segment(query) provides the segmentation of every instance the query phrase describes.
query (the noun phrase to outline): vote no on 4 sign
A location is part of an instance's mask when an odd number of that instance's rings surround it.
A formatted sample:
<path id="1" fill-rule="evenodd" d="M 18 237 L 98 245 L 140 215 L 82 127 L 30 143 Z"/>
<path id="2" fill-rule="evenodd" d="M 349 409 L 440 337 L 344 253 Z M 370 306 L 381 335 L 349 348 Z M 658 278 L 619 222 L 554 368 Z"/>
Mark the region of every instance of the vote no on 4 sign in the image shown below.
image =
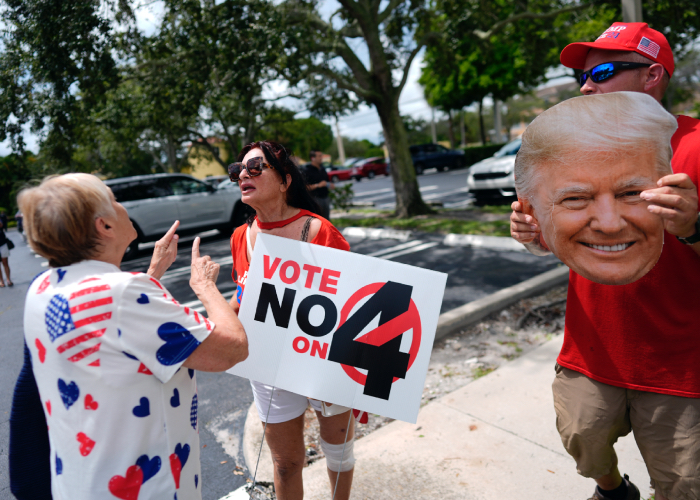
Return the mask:
<path id="1" fill-rule="evenodd" d="M 446 274 L 375 258 L 260 233 L 257 239 L 239 313 L 249 339 L 249 358 L 231 369 L 230 373 L 320 400 L 410 422 L 416 421 L 446 282 Z"/>

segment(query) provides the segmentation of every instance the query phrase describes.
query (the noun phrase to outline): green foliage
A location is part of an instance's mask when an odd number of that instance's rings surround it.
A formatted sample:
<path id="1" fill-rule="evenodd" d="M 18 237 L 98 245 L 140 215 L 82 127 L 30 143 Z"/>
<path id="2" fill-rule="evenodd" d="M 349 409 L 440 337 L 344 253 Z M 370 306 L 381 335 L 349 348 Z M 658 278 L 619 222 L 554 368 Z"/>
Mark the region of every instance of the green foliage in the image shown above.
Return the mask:
<path id="1" fill-rule="evenodd" d="M 359 140 L 343 137 L 343 144 L 346 158 L 368 158 L 378 156 L 384 156 L 384 149 L 368 140 L 364 139 Z M 330 146 L 323 151 L 331 156 L 334 161 L 339 159 L 339 155 L 337 145 L 337 140 L 333 140 Z"/>
<path id="2" fill-rule="evenodd" d="M 114 38 L 111 24 L 101 14 L 100 10 L 110 10 L 110 4 L 85 0 L 67 1 L 59 0 L 6 0 L 0 16 L 4 31 L 0 56 L 0 142 L 9 138 L 16 154 L 24 155 L 25 144 L 22 137 L 24 127 L 28 126 L 31 131 L 41 135 L 42 158 L 52 168 L 63 169 L 76 168 L 72 154 L 81 138 L 87 117 L 117 79 L 116 65 L 112 56 Z"/>
<path id="3" fill-rule="evenodd" d="M 341 186 L 336 185 L 333 189 L 329 190 L 330 200 L 333 207 L 337 209 L 344 210 L 351 206 L 354 195 L 353 187 L 352 183 L 347 183 Z"/>
<path id="4" fill-rule="evenodd" d="M 23 157 L 16 154 L 11 154 L 5 157 L 0 157 L 0 206 L 5 207 L 8 214 L 12 215 L 17 211 L 16 196 L 19 191 L 23 187 L 37 175 L 37 164 L 36 160 L 33 156 L 26 154 Z"/>
<path id="5" fill-rule="evenodd" d="M 314 117 L 299 119 L 294 118 L 294 111 L 280 108 L 270 112 L 267 118 L 267 122 L 257 133 L 254 140 L 272 140 L 283 144 L 293 151 L 295 155 L 301 158 L 308 158 L 310 150 L 324 151 L 333 143 L 333 136 L 331 127 Z"/>

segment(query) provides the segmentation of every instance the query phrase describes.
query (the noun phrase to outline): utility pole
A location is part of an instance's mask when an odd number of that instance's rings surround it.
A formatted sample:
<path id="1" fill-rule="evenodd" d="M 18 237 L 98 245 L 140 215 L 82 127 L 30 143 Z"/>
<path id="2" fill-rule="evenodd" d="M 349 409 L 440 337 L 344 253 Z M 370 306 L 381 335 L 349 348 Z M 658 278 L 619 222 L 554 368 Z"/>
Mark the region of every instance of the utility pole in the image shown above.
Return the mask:
<path id="1" fill-rule="evenodd" d="M 345 162 L 345 154 L 343 141 L 342 137 L 340 133 L 338 121 L 337 116 L 335 118 L 335 126 L 337 145 L 340 163 L 342 166 Z"/>
<path id="2" fill-rule="evenodd" d="M 621 0 L 622 6 L 623 22 L 643 22 L 642 15 L 642 0 Z"/>
<path id="3" fill-rule="evenodd" d="M 432 141 L 433 143 L 437 143 L 436 127 L 435 120 L 435 108 L 431 106 L 431 123 Z"/>

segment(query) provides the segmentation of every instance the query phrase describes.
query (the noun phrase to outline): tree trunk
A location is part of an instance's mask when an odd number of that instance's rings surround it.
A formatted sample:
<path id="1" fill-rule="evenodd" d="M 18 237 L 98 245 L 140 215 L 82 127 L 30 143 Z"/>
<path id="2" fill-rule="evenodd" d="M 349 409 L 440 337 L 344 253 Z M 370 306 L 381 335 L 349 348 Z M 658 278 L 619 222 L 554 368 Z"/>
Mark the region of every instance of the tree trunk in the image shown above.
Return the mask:
<path id="1" fill-rule="evenodd" d="M 464 109 L 460 109 L 460 132 L 461 146 L 464 147 L 466 146 L 466 137 L 465 122 Z"/>
<path id="2" fill-rule="evenodd" d="M 390 159 L 391 173 L 394 184 L 396 196 L 396 215 L 400 218 L 405 218 L 416 215 L 431 213 L 430 207 L 424 203 L 420 193 L 412 160 L 409 149 L 408 137 L 399 112 L 398 103 L 392 102 L 374 103 L 382 124 L 384 136 Z"/>
<path id="3" fill-rule="evenodd" d="M 482 106 L 483 108 L 483 98 L 479 100 L 478 110 L 479 118 L 480 134 L 482 147 L 486 144 L 486 140 L 484 126 L 483 115 L 482 110 L 483 112 Z"/>
<path id="4" fill-rule="evenodd" d="M 450 144 L 450 148 L 454 150 L 455 144 L 454 127 L 454 123 L 453 114 L 452 110 L 448 110 L 448 136 Z"/>

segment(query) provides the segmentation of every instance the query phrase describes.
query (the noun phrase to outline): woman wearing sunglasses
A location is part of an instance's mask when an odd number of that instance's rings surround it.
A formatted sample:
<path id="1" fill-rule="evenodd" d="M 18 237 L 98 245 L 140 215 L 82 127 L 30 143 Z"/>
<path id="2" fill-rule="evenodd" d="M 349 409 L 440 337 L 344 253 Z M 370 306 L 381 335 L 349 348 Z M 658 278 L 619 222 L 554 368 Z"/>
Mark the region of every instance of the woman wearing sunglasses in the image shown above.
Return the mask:
<path id="1" fill-rule="evenodd" d="M 231 181 L 238 182 L 242 196 L 242 201 L 254 209 L 256 213 L 245 224 L 235 230 L 231 238 L 231 247 L 237 292 L 230 305 L 238 312 L 244 291 L 250 262 L 258 234 L 263 233 L 349 251 L 349 244 L 329 221 L 318 215 L 320 209 L 310 194 L 299 169 L 291 160 L 288 152 L 282 145 L 268 141 L 253 142 L 242 149 L 237 162 L 228 166 Z M 320 426 L 321 446 L 325 455 L 331 487 L 337 500 L 348 500 L 350 493 L 354 466 L 353 449 L 353 419 L 349 419 L 348 408 L 327 405 L 300 395 L 251 381 L 256 405 L 263 425 L 267 422 L 265 436 L 273 457 L 275 491 L 279 500 L 299 500 L 303 498 L 302 470 L 305 463 L 305 449 L 303 435 L 305 410 L 309 404 L 316 410 Z M 248 335 L 255 335 L 254 329 Z"/>

